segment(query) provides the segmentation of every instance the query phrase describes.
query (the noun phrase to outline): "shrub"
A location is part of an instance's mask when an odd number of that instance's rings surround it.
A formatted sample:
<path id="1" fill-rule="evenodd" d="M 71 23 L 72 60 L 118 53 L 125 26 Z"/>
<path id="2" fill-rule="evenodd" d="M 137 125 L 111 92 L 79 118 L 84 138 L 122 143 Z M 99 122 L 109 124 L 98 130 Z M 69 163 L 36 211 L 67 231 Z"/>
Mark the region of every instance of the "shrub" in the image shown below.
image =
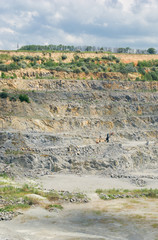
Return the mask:
<path id="1" fill-rule="evenodd" d="M 20 56 L 12 56 L 13 61 L 15 62 L 19 62 L 21 60 Z"/>
<path id="2" fill-rule="evenodd" d="M 89 70 L 87 68 L 85 71 L 86 74 L 89 74 Z"/>
<path id="3" fill-rule="evenodd" d="M 87 67 L 83 65 L 81 68 L 83 72 L 89 71 L 88 70 L 88 68 Z"/>
<path id="4" fill-rule="evenodd" d="M 24 69 L 27 68 L 27 63 L 24 61 L 22 61 L 19 65 L 20 67 Z"/>
<path id="5" fill-rule="evenodd" d="M 34 57 L 32 56 L 28 56 L 30 55 L 26 56 L 26 58 L 24 59 L 31 61 L 35 60 L 34 59 Z"/>
<path id="6" fill-rule="evenodd" d="M 116 63 L 119 63 L 120 62 L 120 58 L 116 58 Z"/>
<path id="7" fill-rule="evenodd" d="M 43 64 L 47 67 L 51 67 L 57 65 L 55 64 L 53 59 L 50 59 L 48 60 Z"/>
<path id="8" fill-rule="evenodd" d="M 95 57 L 94 59 L 95 61 L 99 61 L 100 60 L 99 57 Z"/>
<path id="9" fill-rule="evenodd" d="M 4 72 L 1 73 L 1 78 L 4 78 L 2 79 L 6 78 L 6 76 Z"/>
<path id="10" fill-rule="evenodd" d="M 150 72 L 150 74 L 152 78 L 152 80 L 153 80 L 157 81 L 158 79 L 158 73 L 156 72 Z"/>
<path id="11" fill-rule="evenodd" d="M 91 59 L 90 57 L 87 58 L 86 59 L 85 57 L 84 62 L 88 63 L 92 60 Z"/>
<path id="12" fill-rule="evenodd" d="M 13 74 L 13 78 L 17 78 L 17 76 L 14 72 Z"/>
<path id="13" fill-rule="evenodd" d="M 62 55 L 61 59 L 62 57 L 62 61 L 63 60 L 67 59 L 67 56 L 66 55 Z"/>
<path id="14" fill-rule="evenodd" d="M 108 56 L 102 56 L 103 61 L 104 60 L 107 60 L 108 58 Z"/>
<path id="15" fill-rule="evenodd" d="M 80 73 L 81 71 L 81 69 L 77 67 L 72 71 L 75 73 Z"/>
<path id="16" fill-rule="evenodd" d="M 14 102 L 18 99 L 17 98 L 16 96 L 12 96 L 8 99 L 11 101 L 15 101 Z"/>
<path id="17" fill-rule="evenodd" d="M 62 71 L 62 67 L 58 66 L 54 69 L 57 71 Z"/>
<path id="18" fill-rule="evenodd" d="M 28 95 L 24 94 L 20 94 L 19 97 L 19 99 L 21 102 L 25 102 L 24 101 L 28 103 L 30 103 L 30 101 Z"/>
<path id="19" fill-rule="evenodd" d="M 75 61 L 79 60 L 80 57 L 77 55 L 74 56 Z"/>
<path id="20" fill-rule="evenodd" d="M 0 71 L 4 71 L 4 72 L 8 71 L 8 67 L 7 66 L 9 65 L 1 64 L 0 65 Z"/>
<path id="21" fill-rule="evenodd" d="M 142 80 L 138 77 L 137 76 L 135 80 L 137 81 L 139 81 Z"/>
<path id="22" fill-rule="evenodd" d="M 8 93 L 6 92 L 1 92 L 0 95 L 1 98 L 7 98 L 8 97 Z"/>
<path id="23" fill-rule="evenodd" d="M 125 65 L 124 64 L 120 64 L 120 71 L 121 73 L 126 74 L 132 72 L 136 72 L 137 71 L 133 64 L 134 63 L 130 63 Z"/>
<path id="24" fill-rule="evenodd" d="M 138 66 L 138 72 L 144 75 L 145 73 L 145 72 L 144 68 L 140 66 L 139 68 Z"/>
<path id="25" fill-rule="evenodd" d="M 150 73 L 145 73 L 144 78 L 145 81 L 152 81 L 152 77 Z"/>
<path id="26" fill-rule="evenodd" d="M 20 66 L 14 63 L 10 63 L 12 64 L 7 65 L 7 71 L 13 70 L 20 69 Z"/>

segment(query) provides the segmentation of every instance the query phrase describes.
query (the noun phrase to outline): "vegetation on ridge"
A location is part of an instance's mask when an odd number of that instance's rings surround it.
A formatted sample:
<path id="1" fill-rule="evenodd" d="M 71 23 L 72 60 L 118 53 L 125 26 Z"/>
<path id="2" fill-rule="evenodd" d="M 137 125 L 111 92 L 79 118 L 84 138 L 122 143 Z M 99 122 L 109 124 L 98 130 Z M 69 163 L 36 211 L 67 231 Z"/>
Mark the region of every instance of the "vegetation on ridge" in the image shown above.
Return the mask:
<path id="1" fill-rule="evenodd" d="M 11 56 L 8 54 L 0 54 L 0 64 L 1 78 L 17 78 L 17 71 L 32 68 L 40 72 L 43 68 L 49 72 L 52 78 L 55 72 L 64 72 L 68 74 L 72 73 L 76 74 L 85 73 L 85 78 L 89 76 L 94 76 L 100 73 L 120 73 L 128 80 L 130 80 L 130 76 L 127 74 L 135 73 L 135 80 L 152 81 L 158 81 L 158 60 L 140 61 L 137 63 L 130 62 L 128 63 L 123 63 L 119 58 L 112 54 L 106 54 L 101 57 L 87 58 L 81 57 L 79 54 L 75 53 L 73 58 L 71 61 L 67 61 L 67 57 L 66 53 L 61 55 L 56 62 L 50 52 L 47 58 L 43 52 L 42 56 L 20 55 L 21 56 L 15 55 Z M 39 78 L 43 76 L 37 73 L 31 77 Z M 23 75 L 24 78 L 28 76 Z"/>

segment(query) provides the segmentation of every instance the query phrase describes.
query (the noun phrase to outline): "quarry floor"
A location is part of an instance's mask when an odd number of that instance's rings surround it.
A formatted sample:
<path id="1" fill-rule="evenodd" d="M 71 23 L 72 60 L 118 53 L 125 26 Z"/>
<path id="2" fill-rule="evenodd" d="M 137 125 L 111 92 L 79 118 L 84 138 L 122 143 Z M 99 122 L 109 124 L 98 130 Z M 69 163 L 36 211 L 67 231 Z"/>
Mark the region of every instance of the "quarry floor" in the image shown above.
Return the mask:
<path id="1" fill-rule="evenodd" d="M 104 176 L 90 175 L 85 175 L 63 174 L 59 173 L 41 177 L 35 180 L 26 179 L 20 180 L 31 183 L 37 183 L 45 189 L 51 189 L 73 191 L 80 191 L 86 193 L 91 200 L 89 203 L 81 204 L 73 203 L 64 203 L 63 205 L 64 209 L 62 211 L 50 212 L 39 207 L 32 207 L 31 209 L 23 211 L 23 214 L 8 222 L 0 222 L 0 240 L 44 240 L 48 239 L 63 240 L 85 240 L 90 239 L 103 240 L 158 240 L 158 199 L 147 199 L 143 198 L 137 199 L 121 199 L 105 201 L 100 199 L 94 191 L 99 188 L 105 189 L 114 188 L 133 189 L 140 188 L 131 182 L 130 178 L 123 179 L 109 178 Z M 158 183 L 157 179 L 146 179 L 146 188 L 158 188 Z M 150 169 L 142 174 L 150 175 Z M 155 169 L 155 176 L 157 176 L 157 172 Z M 141 175 L 138 171 L 136 175 Z"/>

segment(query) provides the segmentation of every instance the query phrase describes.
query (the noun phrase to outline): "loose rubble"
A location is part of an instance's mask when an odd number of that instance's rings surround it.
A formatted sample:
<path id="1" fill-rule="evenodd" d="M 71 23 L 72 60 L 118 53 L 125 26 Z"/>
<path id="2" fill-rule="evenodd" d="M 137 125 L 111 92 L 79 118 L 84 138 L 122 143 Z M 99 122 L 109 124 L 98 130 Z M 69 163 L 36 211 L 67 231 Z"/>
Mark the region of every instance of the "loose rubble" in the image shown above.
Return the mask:
<path id="1" fill-rule="evenodd" d="M 23 213 L 18 212 L 14 212 L 8 211 L 10 212 L 6 211 L 2 211 L 4 212 L 0 212 L 0 221 L 9 221 L 13 219 L 15 217 Z"/>

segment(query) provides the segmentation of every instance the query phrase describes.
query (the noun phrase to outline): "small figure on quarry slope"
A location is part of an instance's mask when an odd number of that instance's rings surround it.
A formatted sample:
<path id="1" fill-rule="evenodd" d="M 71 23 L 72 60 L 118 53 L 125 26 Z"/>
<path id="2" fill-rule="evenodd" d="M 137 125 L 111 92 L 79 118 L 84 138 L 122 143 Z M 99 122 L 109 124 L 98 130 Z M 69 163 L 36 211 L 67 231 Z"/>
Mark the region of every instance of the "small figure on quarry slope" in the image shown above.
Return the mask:
<path id="1" fill-rule="evenodd" d="M 99 143 L 106 142 L 104 141 L 109 142 L 109 138 L 113 135 L 115 134 L 113 133 L 108 133 L 106 138 L 102 138 L 100 135 L 100 137 L 96 139 L 96 143 L 98 144 Z"/>
<path id="2" fill-rule="evenodd" d="M 110 142 L 109 141 L 110 136 L 108 132 L 106 139 L 106 142 Z"/>
<path id="3" fill-rule="evenodd" d="M 113 131 L 112 133 L 109 134 L 108 132 L 106 139 L 106 142 L 109 142 L 109 138 L 113 135 L 114 135 Z"/>

